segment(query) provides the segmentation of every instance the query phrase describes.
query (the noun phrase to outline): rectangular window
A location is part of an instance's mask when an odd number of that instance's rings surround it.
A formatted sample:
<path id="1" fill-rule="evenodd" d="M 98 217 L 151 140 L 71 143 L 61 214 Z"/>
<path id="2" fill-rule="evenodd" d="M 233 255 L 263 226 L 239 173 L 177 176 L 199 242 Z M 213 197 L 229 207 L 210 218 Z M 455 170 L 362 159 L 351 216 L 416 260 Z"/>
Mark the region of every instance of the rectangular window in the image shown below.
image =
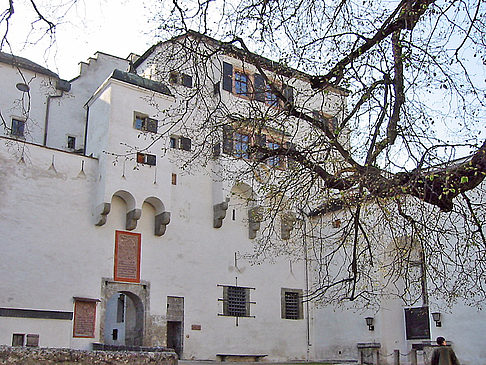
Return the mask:
<path id="1" fill-rule="evenodd" d="M 190 138 L 183 137 L 181 136 L 176 136 L 174 135 L 170 137 L 169 144 L 170 148 L 174 149 L 178 149 L 187 151 L 191 151 L 191 145 L 192 143 Z"/>
<path id="2" fill-rule="evenodd" d="M 13 334 L 12 337 L 12 346 L 24 346 L 24 344 L 25 334 Z"/>
<path id="3" fill-rule="evenodd" d="M 188 75 L 187 74 L 175 71 L 171 71 L 169 74 L 169 82 L 172 84 L 176 84 L 191 88 L 193 87 L 193 83 L 192 76 Z"/>
<path id="4" fill-rule="evenodd" d="M 22 137 L 24 136 L 25 128 L 25 121 L 18 119 L 13 118 L 12 120 L 11 131 L 11 135 L 17 137 Z"/>
<path id="5" fill-rule="evenodd" d="M 250 139 L 249 135 L 237 132 L 235 132 L 234 135 L 234 140 L 233 149 L 234 147 L 233 156 L 248 159 L 249 157 L 248 149 L 249 147 Z"/>
<path id="6" fill-rule="evenodd" d="M 234 75 L 235 79 L 235 93 L 239 95 L 248 96 L 248 90 L 249 92 L 248 85 L 248 75 L 245 74 L 241 72 L 236 71 Z"/>
<path id="7" fill-rule="evenodd" d="M 272 90 L 270 85 L 266 85 L 265 99 L 265 103 L 270 106 L 274 107 L 278 106 L 278 100 L 277 96 Z"/>
<path id="8" fill-rule="evenodd" d="M 67 139 L 67 148 L 70 149 L 75 149 L 76 139 L 76 138 L 72 136 L 68 136 Z"/>
<path id="9" fill-rule="evenodd" d="M 301 289 L 292 289 L 282 288 L 281 293 L 281 317 L 284 319 L 292 319 L 294 320 L 303 319 L 303 304 L 302 300 L 303 292 Z"/>
<path id="10" fill-rule="evenodd" d="M 26 346 L 29 347 L 38 347 L 39 345 L 39 334 L 27 334 L 26 339 Z"/>
<path id="11" fill-rule="evenodd" d="M 156 165 L 156 156 L 151 154 L 137 153 L 137 163 L 139 163 L 154 166 Z"/>
<path id="12" fill-rule="evenodd" d="M 158 122 L 156 119 L 150 118 L 145 115 L 137 113 L 135 113 L 134 119 L 134 123 L 133 125 L 135 129 L 146 132 L 157 133 L 158 127 Z"/>
<path id="13" fill-rule="evenodd" d="M 223 316 L 246 317 L 250 316 L 250 288 L 237 286 L 223 286 Z"/>
<path id="14" fill-rule="evenodd" d="M 267 159 L 267 164 L 272 167 L 280 168 L 284 168 L 285 166 L 285 160 L 283 156 L 274 156 Z M 281 146 L 280 144 L 270 140 L 271 141 L 267 141 L 267 147 L 272 150 L 274 150 L 280 148 Z"/>

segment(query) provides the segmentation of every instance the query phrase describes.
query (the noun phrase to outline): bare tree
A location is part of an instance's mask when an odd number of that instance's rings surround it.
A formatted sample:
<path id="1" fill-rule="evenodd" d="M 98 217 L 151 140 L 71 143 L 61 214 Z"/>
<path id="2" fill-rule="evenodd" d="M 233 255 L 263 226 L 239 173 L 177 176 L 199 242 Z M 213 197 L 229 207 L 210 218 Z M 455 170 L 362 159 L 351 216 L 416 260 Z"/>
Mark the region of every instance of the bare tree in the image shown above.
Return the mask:
<path id="1" fill-rule="evenodd" d="M 171 114 L 173 127 L 182 125 L 195 141 L 189 164 L 197 158 L 215 153 L 211 148 L 221 140 L 224 125 L 245 130 L 253 142 L 264 130 L 277 129 L 291 142 L 273 145 L 253 143 L 237 170 L 225 175 L 235 179 L 253 175 L 252 187 L 263 199 L 259 219 L 267 222 L 256 247 L 254 259 L 283 254 L 300 255 L 315 263 L 319 280 L 308 296 L 328 303 L 359 299 L 370 304 L 384 295 L 398 295 L 406 302 L 427 304 L 429 296 L 455 301 L 459 296 L 477 305 L 484 296 L 484 279 L 486 244 L 484 228 L 484 177 L 486 173 L 486 144 L 484 136 L 484 110 L 485 80 L 481 70 L 486 59 L 484 39 L 485 5 L 481 0 L 440 2 L 423 0 L 388 3 L 343 1 L 333 4 L 314 0 L 296 1 L 187 2 L 175 0 L 160 11 L 162 30 L 169 35 L 190 31 L 191 37 L 174 37 L 168 43 L 175 46 L 153 63 L 169 65 L 155 77 L 168 81 L 171 69 L 195 75 L 195 88 L 182 91 L 180 108 Z M 279 109 L 249 100 L 244 113 L 215 96 L 206 86 L 217 82 L 211 63 L 216 54 L 231 55 L 256 68 L 279 103 Z M 334 107 L 336 120 L 329 117 L 323 104 L 317 114 L 308 101 L 315 95 L 345 95 L 347 100 Z M 288 78 L 306 79 L 311 85 L 311 95 L 289 96 L 285 89 Z M 305 239 L 275 241 L 288 211 L 298 212 L 291 220 L 295 236 Z M 288 161 L 285 171 L 263 168 L 264 164 L 273 165 L 279 158 Z M 187 123 L 194 109 L 206 111 L 197 123 Z M 277 65 L 249 51 L 248 47 L 276 61 Z M 308 131 L 305 138 L 297 137 L 302 128 Z M 216 41 L 208 36 L 226 40 Z"/>

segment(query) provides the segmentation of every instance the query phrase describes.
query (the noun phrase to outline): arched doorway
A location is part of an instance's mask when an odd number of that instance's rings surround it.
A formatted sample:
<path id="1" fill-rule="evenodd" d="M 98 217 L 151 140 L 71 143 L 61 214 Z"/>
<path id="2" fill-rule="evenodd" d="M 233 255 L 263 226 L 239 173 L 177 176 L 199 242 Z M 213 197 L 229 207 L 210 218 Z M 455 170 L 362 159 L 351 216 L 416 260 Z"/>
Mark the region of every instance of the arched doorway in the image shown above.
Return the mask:
<path id="1" fill-rule="evenodd" d="M 109 345 L 128 346 L 143 346 L 144 307 L 141 299 L 134 293 L 127 291 L 118 291 L 109 298 L 106 304 L 105 320 L 104 327 L 104 343 Z"/>

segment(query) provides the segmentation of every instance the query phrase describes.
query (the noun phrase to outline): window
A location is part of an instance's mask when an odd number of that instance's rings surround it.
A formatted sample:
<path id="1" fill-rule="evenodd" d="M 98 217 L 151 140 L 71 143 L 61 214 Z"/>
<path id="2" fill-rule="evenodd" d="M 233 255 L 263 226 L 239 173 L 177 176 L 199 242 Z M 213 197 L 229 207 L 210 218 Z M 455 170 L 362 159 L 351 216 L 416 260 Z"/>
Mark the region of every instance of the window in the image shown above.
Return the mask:
<path id="1" fill-rule="evenodd" d="M 223 316 L 246 317 L 250 317 L 250 290 L 252 288 L 236 286 L 223 286 Z"/>
<path id="2" fill-rule="evenodd" d="M 283 156 L 274 156 L 267 159 L 267 164 L 272 167 L 280 168 L 284 168 L 285 166 L 285 160 Z M 274 141 L 268 141 L 267 143 L 267 147 L 272 150 L 278 149 L 282 146 L 280 144 Z"/>
<path id="3" fill-rule="evenodd" d="M 187 151 L 191 151 L 191 139 L 185 137 L 173 135 L 174 136 L 170 136 L 169 144 L 170 148 L 175 149 L 183 150 Z"/>
<path id="4" fill-rule="evenodd" d="M 76 138 L 72 136 L 68 136 L 67 139 L 67 148 L 70 149 L 75 149 L 75 146 Z"/>
<path id="5" fill-rule="evenodd" d="M 169 82 L 172 84 L 178 84 L 186 87 L 191 88 L 193 87 L 193 83 L 192 76 L 182 73 L 175 71 L 171 71 L 169 74 Z"/>
<path id="6" fill-rule="evenodd" d="M 235 70 L 232 64 L 223 61 L 222 88 L 225 90 L 235 94 L 247 97 L 251 97 L 256 100 L 263 102 L 270 106 L 275 107 L 279 107 L 279 101 L 277 95 L 272 90 L 269 84 L 265 80 L 263 76 L 257 73 L 251 75 L 240 70 Z M 276 82 L 275 84 L 277 88 L 281 88 L 282 94 L 289 102 L 294 103 L 294 87 Z"/>
<path id="7" fill-rule="evenodd" d="M 282 288 L 281 293 L 281 317 L 284 319 L 292 319 L 294 320 L 303 319 L 303 305 L 302 301 L 303 291 L 300 289 L 292 289 Z"/>
<path id="8" fill-rule="evenodd" d="M 156 156 L 151 154 L 137 153 L 137 163 L 145 164 L 153 166 L 157 165 L 156 164 Z"/>
<path id="9" fill-rule="evenodd" d="M 25 334 L 13 334 L 12 337 L 12 346 L 24 346 L 24 344 Z"/>
<path id="10" fill-rule="evenodd" d="M 25 121 L 18 119 L 13 118 L 12 120 L 11 131 L 11 135 L 17 137 L 23 137 L 24 135 L 25 125 Z"/>
<path id="11" fill-rule="evenodd" d="M 274 107 L 278 106 L 278 100 L 277 96 L 272 90 L 270 85 L 266 85 L 265 99 L 265 103 L 269 105 Z"/>
<path id="12" fill-rule="evenodd" d="M 237 132 L 235 132 L 234 135 L 234 145 L 233 143 L 234 148 L 233 155 L 236 157 L 244 158 L 248 159 L 249 155 L 248 151 L 250 139 L 249 135 Z"/>
<path id="13" fill-rule="evenodd" d="M 236 94 L 241 95 L 248 96 L 249 89 L 248 86 L 248 75 L 247 75 L 242 72 L 238 72 L 238 71 L 234 73 L 235 81 L 235 92 Z"/>
<path id="14" fill-rule="evenodd" d="M 150 118 L 145 115 L 137 113 L 135 113 L 134 120 L 134 128 L 138 130 L 146 132 L 157 133 L 158 127 L 158 122 L 156 119 Z"/>
<path id="15" fill-rule="evenodd" d="M 321 112 L 315 109 L 312 113 L 313 118 L 314 118 L 318 120 L 327 124 L 327 126 L 332 133 L 336 133 L 339 123 L 338 124 L 338 119 L 335 117 L 330 117 L 326 116 Z"/>

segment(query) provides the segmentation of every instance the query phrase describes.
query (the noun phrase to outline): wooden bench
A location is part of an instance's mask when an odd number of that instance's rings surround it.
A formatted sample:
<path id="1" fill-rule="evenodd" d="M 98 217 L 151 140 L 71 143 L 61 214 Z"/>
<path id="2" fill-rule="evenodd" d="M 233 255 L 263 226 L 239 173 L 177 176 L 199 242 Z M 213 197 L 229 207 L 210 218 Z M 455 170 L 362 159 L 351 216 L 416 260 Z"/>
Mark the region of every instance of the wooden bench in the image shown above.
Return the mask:
<path id="1" fill-rule="evenodd" d="M 221 362 L 227 361 L 240 362 L 257 362 L 262 358 L 268 356 L 265 354 L 217 354 L 216 356 L 218 357 Z"/>

